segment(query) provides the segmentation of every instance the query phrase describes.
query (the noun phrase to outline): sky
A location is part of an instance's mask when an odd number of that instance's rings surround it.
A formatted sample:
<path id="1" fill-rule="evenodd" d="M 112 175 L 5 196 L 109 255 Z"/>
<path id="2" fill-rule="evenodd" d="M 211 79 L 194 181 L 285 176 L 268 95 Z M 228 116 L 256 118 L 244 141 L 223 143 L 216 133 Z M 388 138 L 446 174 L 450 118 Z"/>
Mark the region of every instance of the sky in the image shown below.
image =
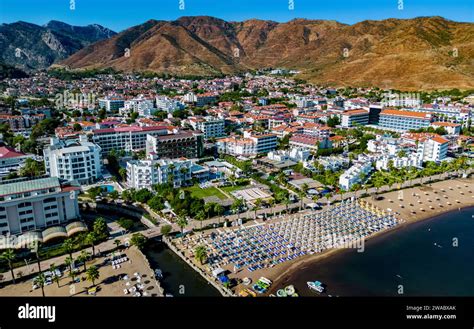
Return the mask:
<path id="1" fill-rule="evenodd" d="M 58 20 L 74 25 L 99 24 L 118 32 L 132 26 L 140 24 L 150 19 L 163 20 L 173 20 L 183 16 L 205 15 L 218 17 L 230 21 L 240 21 L 253 18 L 273 20 L 279 22 L 285 22 L 295 18 L 322 19 L 335 20 L 342 23 L 353 24 L 367 19 L 376 20 L 391 18 L 410 18 L 422 16 L 442 16 L 448 19 L 465 22 L 474 22 L 474 0 L 0 0 L 0 23 L 12 23 L 20 20 L 41 25 L 51 20 Z"/>

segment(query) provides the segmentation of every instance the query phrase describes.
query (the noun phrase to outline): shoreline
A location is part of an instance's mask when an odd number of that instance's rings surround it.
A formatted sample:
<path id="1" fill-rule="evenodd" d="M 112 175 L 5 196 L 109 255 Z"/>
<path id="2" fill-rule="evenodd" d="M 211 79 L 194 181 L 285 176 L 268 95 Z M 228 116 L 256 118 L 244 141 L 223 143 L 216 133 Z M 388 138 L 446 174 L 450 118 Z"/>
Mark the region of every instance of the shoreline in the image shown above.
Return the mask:
<path id="1" fill-rule="evenodd" d="M 340 248 L 326 250 L 321 253 L 301 257 L 276 268 L 267 269 L 259 273 L 259 276 L 264 276 L 273 281 L 272 286 L 264 296 L 274 293 L 280 288 L 286 284 L 286 280 L 293 275 L 294 272 L 304 267 L 315 264 L 334 256 L 339 255 L 344 251 L 348 251 L 348 248 Z M 474 207 L 474 197 L 468 199 L 464 198 L 463 203 L 457 204 L 453 201 L 450 205 L 434 211 L 430 209 L 426 211 L 417 213 L 416 215 L 407 214 L 408 209 L 404 206 L 402 211 L 406 214 L 399 214 L 398 217 L 404 220 L 397 226 L 381 231 L 375 233 L 365 238 L 364 245 L 371 244 L 375 241 L 379 241 L 392 233 L 405 229 L 417 223 L 435 219 L 440 216 L 448 214 L 462 209 Z M 385 193 L 379 195 L 384 197 L 383 201 L 371 201 L 369 197 L 361 199 L 367 200 L 384 209 L 387 209 L 387 203 L 394 203 L 388 196 L 394 196 L 395 201 L 397 194 L 402 190 L 405 194 L 409 191 L 426 193 L 431 192 L 449 195 L 446 199 L 450 200 L 455 190 L 450 186 L 462 183 L 469 189 L 473 188 L 474 184 L 474 179 L 470 178 L 459 178 L 451 180 L 438 182 L 427 185 L 421 186 Z M 237 292 L 241 287 L 240 285 L 234 288 Z M 437 191 L 437 187 L 440 187 L 439 191 L 435 192 L 435 187 Z M 406 199 L 410 199 L 411 195 Z M 408 203 L 408 200 L 403 202 Z M 449 192 L 447 186 L 449 185 Z"/>
<path id="2" fill-rule="evenodd" d="M 286 279 L 292 276 L 295 272 L 297 270 L 303 267 L 316 264 L 331 257 L 342 255 L 344 251 L 348 251 L 351 249 L 343 248 L 337 249 L 330 249 L 316 255 L 310 255 L 301 259 L 297 259 L 290 264 L 278 271 L 276 275 L 268 275 L 269 279 L 273 281 L 272 287 L 264 296 L 274 293 L 283 286 L 287 284 Z M 381 241 L 389 236 L 393 233 L 401 231 L 410 227 L 415 224 L 432 220 L 435 220 L 439 217 L 462 210 L 470 208 L 474 208 L 474 201 L 470 204 L 454 209 L 448 209 L 444 212 L 440 212 L 433 216 L 425 216 L 406 221 L 396 226 L 386 230 L 377 232 L 365 239 L 365 247 L 369 244 Z"/>

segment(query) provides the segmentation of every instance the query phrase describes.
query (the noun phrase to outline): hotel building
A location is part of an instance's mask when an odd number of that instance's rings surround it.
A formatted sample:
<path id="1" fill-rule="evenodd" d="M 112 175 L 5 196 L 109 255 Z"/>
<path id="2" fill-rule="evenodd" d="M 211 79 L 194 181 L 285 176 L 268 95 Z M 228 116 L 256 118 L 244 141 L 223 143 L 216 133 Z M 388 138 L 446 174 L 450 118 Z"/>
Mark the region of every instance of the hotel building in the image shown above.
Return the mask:
<path id="1" fill-rule="evenodd" d="M 65 183 L 56 177 L 49 177 L 45 178 L 36 178 L 28 180 L 22 179 L 9 180 L 0 182 L 0 234 L 5 235 L 9 234 L 14 235 L 23 233 L 27 231 L 35 230 L 71 221 L 80 217 L 77 196 L 80 190 L 80 186 L 76 183 L 72 182 Z"/>
<path id="2" fill-rule="evenodd" d="M 209 176 L 209 171 L 203 167 L 195 164 L 191 161 L 186 159 L 176 159 L 172 160 L 168 159 L 159 159 L 155 154 L 149 154 L 146 160 L 135 160 L 127 162 L 127 186 L 130 188 L 141 189 L 145 188 L 149 189 L 156 184 L 160 184 L 171 183 L 176 188 L 183 186 L 191 185 L 193 177 L 197 177 L 201 181 Z"/>
<path id="3" fill-rule="evenodd" d="M 114 111 L 118 111 L 120 108 L 124 107 L 124 99 L 117 97 L 105 97 L 98 100 L 99 106 L 99 108 L 103 108 L 108 112 Z"/>
<path id="4" fill-rule="evenodd" d="M 416 129 L 425 128 L 430 126 L 431 119 L 431 115 L 427 113 L 408 111 L 388 109 L 381 111 L 380 115 L 379 126 L 385 128 L 400 131 L 407 131 L 412 129 Z"/>
<path id="5" fill-rule="evenodd" d="M 369 113 L 367 110 L 359 109 L 353 109 L 355 110 L 350 110 L 346 111 L 341 114 L 341 126 L 344 127 L 353 127 L 356 125 L 367 125 L 369 122 Z"/>
<path id="6" fill-rule="evenodd" d="M 98 129 L 92 131 L 92 141 L 101 147 L 102 155 L 106 155 L 113 149 L 117 151 L 123 150 L 128 151 L 139 151 L 146 148 L 147 135 L 156 136 L 162 136 L 167 135 L 172 132 L 173 127 L 167 126 L 152 126 L 148 127 L 130 126 L 126 127 L 121 127 Z"/>
<path id="7" fill-rule="evenodd" d="M 190 158 L 199 158 L 203 153 L 203 137 L 201 133 L 188 131 L 183 131 L 172 134 L 164 135 L 148 135 L 146 141 L 146 154 L 154 154 L 161 159 L 165 158 L 172 159 L 183 157 Z"/>
<path id="8" fill-rule="evenodd" d="M 97 180 L 101 175 L 101 147 L 88 141 L 86 135 L 81 135 L 78 140 L 69 139 L 67 140 L 60 140 L 56 138 L 51 138 L 51 143 L 43 150 L 46 173 L 52 177 L 58 177 L 67 180 L 76 180 L 81 184 L 89 184 Z"/>
<path id="9" fill-rule="evenodd" d="M 217 118 L 211 116 L 207 116 L 203 118 L 189 118 L 190 125 L 196 130 L 198 130 L 202 132 L 205 139 L 208 139 L 214 137 L 221 137 L 225 135 L 225 120 Z"/>

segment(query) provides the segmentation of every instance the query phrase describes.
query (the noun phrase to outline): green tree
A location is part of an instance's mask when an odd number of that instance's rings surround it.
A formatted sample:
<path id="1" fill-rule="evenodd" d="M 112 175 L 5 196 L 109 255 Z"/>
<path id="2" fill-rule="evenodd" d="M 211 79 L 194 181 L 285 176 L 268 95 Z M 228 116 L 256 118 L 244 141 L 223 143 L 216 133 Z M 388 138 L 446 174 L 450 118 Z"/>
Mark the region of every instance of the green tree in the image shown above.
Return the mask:
<path id="1" fill-rule="evenodd" d="M 255 220 L 257 218 L 257 214 L 258 210 L 260 210 L 262 203 L 262 199 L 258 198 L 257 198 L 254 203 L 254 209 L 253 207 L 254 212 L 254 216 Z"/>
<path id="2" fill-rule="evenodd" d="M 87 261 L 90 257 L 91 256 L 90 253 L 89 253 L 84 250 L 82 250 L 77 258 L 78 261 L 83 263 L 84 269 L 85 272 L 87 270 L 86 263 Z"/>
<path id="3" fill-rule="evenodd" d="M 130 241 L 131 245 L 136 246 L 138 249 L 143 250 L 143 249 L 146 245 L 147 241 L 147 239 L 143 234 L 139 233 L 134 233 L 131 238 Z"/>
<path id="4" fill-rule="evenodd" d="M 34 284 L 40 287 L 42 292 L 42 296 L 45 297 L 44 287 L 45 285 L 46 279 L 44 274 L 43 273 L 39 273 L 39 275 L 33 280 Z"/>
<path id="5" fill-rule="evenodd" d="M 86 236 L 85 240 L 87 244 L 88 244 L 91 246 L 92 250 L 92 258 L 96 257 L 95 256 L 95 246 L 98 241 L 98 237 L 96 233 L 94 232 L 89 232 Z"/>
<path id="6" fill-rule="evenodd" d="M 172 229 L 172 226 L 170 225 L 163 225 L 160 230 L 162 235 L 166 236 L 169 235 Z"/>
<path id="7" fill-rule="evenodd" d="M 93 286 L 95 286 L 95 281 L 99 279 L 100 275 L 98 268 L 94 265 L 93 265 L 89 267 L 89 268 L 86 272 L 86 276 L 87 280 L 92 282 Z"/>
<path id="8" fill-rule="evenodd" d="M 58 269 L 56 265 L 54 264 L 55 263 L 51 264 L 49 269 L 52 274 L 52 280 L 57 283 L 58 288 L 60 287 L 59 283 L 60 281 L 60 277 L 57 275 L 56 274 L 57 269 Z"/>
<path id="9" fill-rule="evenodd" d="M 103 217 L 99 217 L 95 219 L 93 226 L 93 231 L 97 236 L 100 239 L 104 239 L 108 237 L 109 233 L 106 221 L 105 220 Z"/>
<path id="10" fill-rule="evenodd" d="M 195 254 L 195 259 L 199 261 L 202 266 L 207 259 L 207 250 L 205 246 L 201 245 L 199 247 L 198 245 L 195 249 L 194 256 Z"/>
<path id="11" fill-rule="evenodd" d="M 44 164 L 35 160 L 31 158 L 27 158 L 24 165 L 20 171 L 20 175 L 24 177 L 34 177 L 41 176 L 45 172 L 44 168 Z"/>
<path id="12" fill-rule="evenodd" d="M 73 269 L 74 261 L 74 260 L 71 256 L 67 256 L 65 260 L 65 264 L 68 268 L 69 266 L 70 275 L 74 282 L 74 277 L 75 277 Z"/>
<path id="13" fill-rule="evenodd" d="M 128 231 L 132 229 L 134 225 L 134 221 L 130 219 L 126 218 L 120 218 L 117 222 L 124 230 Z"/>
<path id="14" fill-rule="evenodd" d="M 74 244 L 72 240 L 72 239 L 69 238 L 63 241 L 65 242 L 62 243 L 62 247 L 69 255 L 72 259 L 72 254 L 74 251 Z"/>
<path id="15" fill-rule="evenodd" d="M 188 225 L 188 221 L 187 221 L 186 217 L 182 216 L 178 216 L 178 217 L 176 222 L 178 226 L 179 226 L 181 230 L 181 234 L 185 233 L 184 232 L 184 228 Z"/>
<path id="16" fill-rule="evenodd" d="M 13 249 L 7 249 L 0 255 L 1 259 L 7 262 L 11 273 L 13 283 L 15 283 L 15 277 L 13 269 L 13 261 L 14 261 L 16 257 L 15 253 Z"/>

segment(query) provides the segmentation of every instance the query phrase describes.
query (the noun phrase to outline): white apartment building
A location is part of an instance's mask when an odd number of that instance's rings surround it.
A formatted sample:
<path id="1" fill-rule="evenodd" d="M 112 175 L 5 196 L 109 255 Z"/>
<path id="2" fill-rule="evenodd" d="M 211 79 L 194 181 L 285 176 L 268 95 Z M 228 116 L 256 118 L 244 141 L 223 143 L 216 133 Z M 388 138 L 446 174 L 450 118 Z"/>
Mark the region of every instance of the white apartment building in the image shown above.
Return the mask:
<path id="1" fill-rule="evenodd" d="M 86 135 L 80 135 L 79 140 L 61 140 L 57 138 L 50 138 L 50 144 L 43 151 L 46 173 L 52 177 L 58 177 L 65 180 L 76 180 L 81 184 L 89 184 L 101 177 L 101 147 L 88 141 Z"/>
<path id="2" fill-rule="evenodd" d="M 66 183 L 61 181 L 56 177 L 46 177 L 48 178 L 18 179 L 9 180 L 0 182 L 0 234 L 5 235 L 9 234 L 14 235 L 59 224 L 80 218 L 77 196 L 80 190 L 80 186 L 76 183 Z"/>
<path id="3" fill-rule="evenodd" d="M 277 139 L 278 139 L 276 135 L 271 133 L 256 134 L 249 131 L 244 131 L 244 138 L 248 138 L 254 142 L 255 146 L 255 153 L 258 154 L 267 153 L 276 149 L 277 147 Z"/>
<path id="4" fill-rule="evenodd" d="M 124 115 L 128 115 L 134 112 L 138 113 L 142 117 L 150 116 L 156 109 L 154 108 L 153 99 L 147 99 L 140 95 L 139 97 L 129 100 L 124 101 L 124 107 L 119 110 L 120 114 Z"/>
<path id="5" fill-rule="evenodd" d="M 127 162 L 127 183 L 128 187 L 138 189 L 150 189 L 153 185 L 157 184 L 172 183 L 175 188 L 192 184 L 192 178 L 197 177 L 200 181 L 209 175 L 208 170 L 186 159 L 159 159 L 155 154 L 149 154 L 146 160 L 135 160 Z"/>
<path id="6" fill-rule="evenodd" d="M 422 168 L 423 160 L 415 153 L 413 153 L 403 157 L 385 155 L 380 158 L 376 161 L 376 170 L 389 170 L 391 163 L 394 167 L 399 169 L 407 167 L 413 167 Z"/>
<path id="7" fill-rule="evenodd" d="M 267 156 L 268 159 L 276 161 L 281 161 L 279 162 L 290 160 L 296 162 L 301 162 L 305 161 L 309 158 L 310 154 L 309 150 L 302 148 L 298 148 L 294 147 L 296 148 L 292 148 L 289 150 L 280 150 L 269 152 Z"/>
<path id="8" fill-rule="evenodd" d="M 445 122 L 434 122 L 430 125 L 436 129 L 441 127 L 444 128 L 449 135 L 458 135 L 461 133 L 461 129 L 462 125 L 457 123 Z"/>
<path id="9" fill-rule="evenodd" d="M 189 118 L 189 122 L 193 129 L 198 130 L 202 132 L 205 139 L 216 137 L 221 137 L 225 135 L 225 120 L 210 116 L 207 116 L 203 118 L 199 118 L 193 117 Z"/>
<path id="10" fill-rule="evenodd" d="M 354 184 L 361 183 L 361 175 L 368 176 L 372 170 L 372 164 L 369 160 L 364 162 L 359 162 L 353 165 L 340 176 L 339 180 L 339 184 L 340 188 L 349 191 Z"/>
<path id="11" fill-rule="evenodd" d="M 168 135 L 174 128 L 167 126 L 153 126 L 147 127 L 129 126 L 127 127 L 122 127 L 98 129 L 92 130 L 92 141 L 101 147 L 102 151 L 102 155 L 107 155 L 113 148 L 116 152 L 122 150 L 129 151 L 139 151 L 145 149 L 147 137 L 148 135 L 155 136 L 161 136 Z"/>
<path id="12" fill-rule="evenodd" d="M 417 153 L 420 158 L 424 161 L 430 161 L 439 162 L 446 159 L 449 142 L 445 139 L 441 137 L 434 137 L 418 143 Z"/>
<path id="13" fill-rule="evenodd" d="M 177 100 L 164 96 L 156 96 L 156 105 L 157 109 L 164 111 L 168 113 L 172 113 L 177 110 L 182 109 L 184 109 L 185 105 Z"/>
<path id="14" fill-rule="evenodd" d="M 119 97 L 105 97 L 98 100 L 100 108 L 104 108 L 107 112 L 116 111 L 117 111 L 121 108 L 124 107 L 124 99 L 123 99 Z"/>
<path id="15" fill-rule="evenodd" d="M 353 127 L 357 125 L 367 125 L 369 122 L 369 111 L 361 109 L 356 109 L 354 110 L 350 110 L 346 111 L 341 114 L 341 126 L 344 127 Z"/>

